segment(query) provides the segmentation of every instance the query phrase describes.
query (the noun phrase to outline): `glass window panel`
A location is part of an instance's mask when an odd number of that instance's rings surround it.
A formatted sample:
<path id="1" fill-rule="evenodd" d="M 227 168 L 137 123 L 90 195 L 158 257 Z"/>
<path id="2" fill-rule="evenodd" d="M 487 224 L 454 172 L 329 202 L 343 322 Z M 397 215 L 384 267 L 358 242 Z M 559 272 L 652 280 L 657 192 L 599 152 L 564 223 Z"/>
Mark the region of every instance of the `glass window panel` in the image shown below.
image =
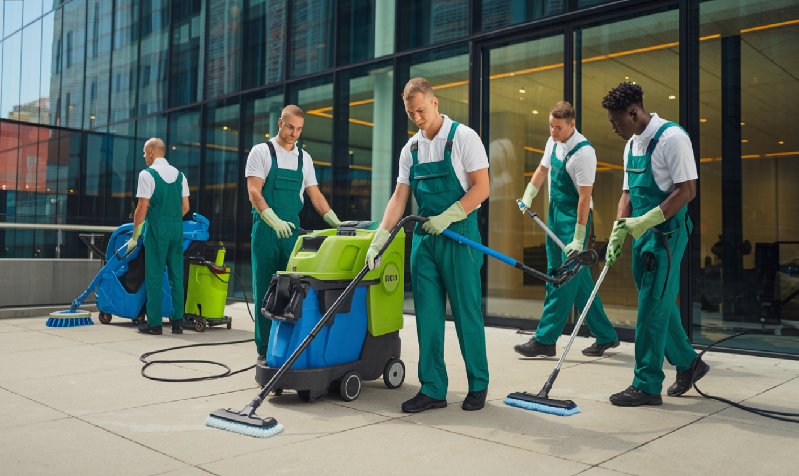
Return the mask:
<path id="1" fill-rule="evenodd" d="M 700 3 L 699 79 L 700 179 L 700 223 L 694 223 L 694 234 L 699 233 L 699 269 L 695 276 L 694 342 L 705 345 L 744 329 L 757 328 L 759 333 L 737 338 L 726 343 L 730 347 L 798 354 L 799 344 L 794 336 L 799 326 L 799 228 L 795 217 L 799 216 L 799 189 L 795 185 L 799 177 L 799 141 L 793 138 L 792 112 L 799 103 L 799 4 L 795 1 L 744 0 L 740 2 L 712 1 Z"/>
<path id="2" fill-rule="evenodd" d="M 110 154 L 108 168 L 107 186 L 109 190 L 105 211 L 106 215 L 106 224 L 113 225 L 128 223 L 132 221 L 136 198 L 135 193 L 138 182 L 138 173 L 147 165 L 141 154 L 135 153 L 135 140 L 131 137 L 112 136 L 108 138 Z"/>
<path id="3" fill-rule="evenodd" d="M 395 23 L 395 0 L 346 0 L 337 3 L 337 66 L 356 63 L 394 53 Z"/>
<path id="4" fill-rule="evenodd" d="M 488 246 L 508 256 L 522 258 L 527 265 L 542 271 L 547 269 L 546 246 L 546 235 L 531 219 L 519 213 L 516 202 L 539 163 L 549 136 L 548 113 L 551 107 L 563 97 L 563 34 L 491 49 L 489 53 L 490 75 L 488 150 L 491 186 Z M 485 260 L 488 267 L 488 288 L 487 311 L 489 315 L 539 319 L 542 313 L 546 290 L 545 283 L 495 260 Z M 531 206 L 546 222 L 548 207 L 548 186 L 544 185 Z M 519 230 L 524 233 L 520 240 Z"/>
<path id="5" fill-rule="evenodd" d="M 90 82 L 97 80 L 90 77 L 86 57 L 86 45 L 87 25 L 86 20 L 87 0 L 73 0 L 55 12 L 55 24 L 52 45 L 52 58 L 50 67 L 50 124 L 57 120 L 57 125 L 78 129 L 84 126 L 90 127 L 88 122 L 84 122 L 84 100 L 85 96 L 84 71 Z M 63 44 L 62 53 L 56 48 L 56 44 Z M 43 45 L 49 52 L 48 42 L 44 40 Z M 90 29 L 94 29 L 94 22 L 88 24 Z M 44 79 L 45 65 L 43 67 L 42 73 Z M 42 88 L 47 87 L 43 79 Z"/>
<path id="6" fill-rule="evenodd" d="M 286 0 L 251 0 L 245 3 L 245 19 L 246 25 L 244 42 L 243 77 L 243 89 L 248 89 L 281 81 L 284 79 L 284 38 L 286 26 Z"/>
<path id="7" fill-rule="evenodd" d="M 86 50 L 86 59 L 84 96 L 85 100 L 83 128 L 94 129 L 107 125 L 109 117 L 108 110 L 109 106 L 111 51 L 113 0 L 88 0 L 87 6 L 88 10 Z"/>
<path id="8" fill-rule="evenodd" d="M 327 69 L 333 66 L 333 0 L 294 0 L 290 58 L 291 64 L 291 77 L 298 77 Z"/>
<path id="9" fill-rule="evenodd" d="M 468 23 L 469 15 L 468 9 L 470 1 L 464 0 L 408 0 L 400 4 L 400 19 L 399 24 L 404 26 L 400 28 L 400 50 L 404 50 L 427 46 L 463 37 L 469 35 L 469 27 Z"/>
<path id="10" fill-rule="evenodd" d="M 136 136 L 140 142 L 136 152 L 138 155 L 139 151 L 143 151 L 144 142 L 151 138 L 160 138 L 166 142 L 167 122 L 167 115 L 158 115 L 142 119 L 137 121 Z"/>
<path id="11" fill-rule="evenodd" d="M 189 200 L 192 208 L 196 210 L 196 200 L 200 179 L 200 153 L 201 131 L 201 116 L 200 107 L 196 106 L 169 114 L 169 137 L 167 143 L 167 158 L 171 165 L 179 169 L 187 179 L 191 195 Z"/>
<path id="12" fill-rule="evenodd" d="M 81 190 L 82 190 L 84 178 L 81 172 L 81 166 L 84 159 L 82 152 L 83 148 L 84 134 L 62 132 L 59 139 L 60 145 L 59 160 L 62 165 L 59 169 L 58 183 L 59 203 L 61 207 L 58 212 L 59 216 L 79 217 L 80 213 Z"/>
<path id="13" fill-rule="evenodd" d="M 209 0 L 210 4 L 208 59 L 207 98 L 212 98 L 239 91 L 241 68 L 242 22 L 242 0 Z"/>
<path id="14" fill-rule="evenodd" d="M 24 0 L 23 9 L 23 20 L 22 24 L 27 25 L 41 16 L 43 12 L 43 0 Z M 21 0 L 17 3 L 23 3 Z M 8 1 L 5 3 L 13 3 Z"/>
<path id="15" fill-rule="evenodd" d="M 4 1 L 4 36 L 9 36 L 22 27 L 23 11 L 23 1 Z"/>
<path id="16" fill-rule="evenodd" d="M 36 194 L 38 163 L 38 127 L 26 125 L 20 125 L 20 144 L 17 167 L 17 186 L 16 211 L 17 215 L 32 216 L 36 216 Z M 28 243 L 33 243 L 32 236 Z"/>
<path id="17" fill-rule="evenodd" d="M 41 45 L 42 31 L 42 21 L 39 20 L 23 29 L 21 65 L 20 96 L 19 106 L 13 118 L 21 121 L 39 123 L 40 99 L 40 59 L 42 51 Z"/>
<path id="18" fill-rule="evenodd" d="M 40 132 L 39 157 L 38 186 L 37 190 L 41 197 L 38 203 L 37 216 L 47 218 L 46 223 L 54 223 L 53 219 L 57 217 L 59 204 L 58 199 L 58 180 L 60 163 L 59 160 L 59 131 L 43 127 L 39 131 L 46 133 L 44 138 Z"/>
<path id="19" fill-rule="evenodd" d="M 515 24 L 534 20 L 556 14 L 563 13 L 567 2 L 560 0 L 482 0 L 481 11 L 481 30 L 488 31 L 501 28 Z"/>
<path id="20" fill-rule="evenodd" d="M 210 220 L 210 240 L 217 242 L 221 241 L 227 249 L 226 258 L 230 261 L 235 260 L 235 218 L 238 163 L 239 119 L 239 102 L 237 98 L 208 104 L 207 113 L 205 160 L 200 195 L 198 212 Z"/>
<path id="21" fill-rule="evenodd" d="M 142 0 L 142 20 L 139 85 L 138 108 L 138 115 L 146 115 L 162 110 L 167 109 L 169 45 L 169 2 L 165 0 Z"/>
<path id="22" fill-rule="evenodd" d="M 0 117 L 15 119 L 18 115 L 19 108 L 20 78 L 21 46 L 22 32 L 18 32 L 2 42 L 3 53 L 2 90 L 0 98 Z"/>
<path id="23" fill-rule="evenodd" d="M 19 140 L 19 125 L 15 123 L 0 122 L 0 217 L 16 215 L 15 206 L 17 178 L 17 159 Z M 4 239 L 0 238 L 0 254 L 4 253 L 3 252 L 2 244 Z M 6 238 L 11 240 L 12 233 L 7 232 Z M 2 231 L 0 237 L 3 237 Z"/>
<path id="24" fill-rule="evenodd" d="M 117 0 L 115 13 L 111 81 L 111 106 L 109 123 L 119 122 L 136 116 L 136 98 L 138 71 L 139 0 Z"/>
<path id="25" fill-rule="evenodd" d="M 103 134 L 87 133 L 82 158 L 84 162 L 85 172 L 81 182 L 83 186 L 80 190 L 80 215 L 85 218 L 99 219 L 106 216 L 105 204 L 107 188 L 109 157 L 112 155 L 110 137 Z"/>
<path id="26" fill-rule="evenodd" d="M 598 164 L 593 193 L 594 234 L 602 241 L 610 235 L 616 216 L 623 183 L 623 151 L 626 143 L 612 132 L 606 111 L 601 104 L 608 91 L 625 81 L 634 82 L 642 86 L 644 93 L 644 107 L 650 113 L 657 113 L 661 118 L 679 122 L 678 88 L 679 84 L 679 12 L 674 10 L 630 18 L 581 30 L 577 34 L 582 35 L 581 74 L 574 72 L 582 100 L 577 109 L 577 126 L 596 149 Z M 607 306 L 614 306 L 614 312 L 608 316 L 616 327 L 635 327 L 637 319 L 638 295 L 632 275 L 632 240 L 627 240 L 617 264 L 610 269 L 602 286 L 602 303 Z M 592 273 L 596 279 L 601 269 L 594 266 Z"/>
<path id="27" fill-rule="evenodd" d="M 330 202 L 333 189 L 332 166 L 333 149 L 332 145 L 333 135 L 333 75 L 294 84 L 291 89 L 290 102 L 300 107 L 304 112 L 304 126 L 301 137 L 295 143 L 312 156 L 316 177 L 321 191 Z M 304 207 L 300 215 L 301 226 L 306 229 L 322 229 L 327 227 L 322 219 L 313 208 L 306 194 L 304 202 Z"/>
<path id="28" fill-rule="evenodd" d="M 55 22 L 56 12 L 51 12 L 42 19 L 42 42 L 40 64 L 39 96 L 41 99 L 38 123 L 55 125 L 58 118 L 58 110 L 60 98 L 60 91 L 61 75 L 57 67 L 53 69 L 53 60 L 58 58 L 58 54 L 53 54 L 53 48 L 57 47 L 58 43 L 55 39 Z M 61 15 L 58 15 L 58 34 L 60 39 L 61 31 Z"/>
<path id="29" fill-rule="evenodd" d="M 172 5 L 172 14 L 173 30 L 172 41 L 173 49 L 170 94 L 170 106 L 174 107 L 202 100 L 203 76 L 205 71 L 204 62 L 204 49 L 206 29 L 205 1 L 199 0 L 173 0 Z"/>

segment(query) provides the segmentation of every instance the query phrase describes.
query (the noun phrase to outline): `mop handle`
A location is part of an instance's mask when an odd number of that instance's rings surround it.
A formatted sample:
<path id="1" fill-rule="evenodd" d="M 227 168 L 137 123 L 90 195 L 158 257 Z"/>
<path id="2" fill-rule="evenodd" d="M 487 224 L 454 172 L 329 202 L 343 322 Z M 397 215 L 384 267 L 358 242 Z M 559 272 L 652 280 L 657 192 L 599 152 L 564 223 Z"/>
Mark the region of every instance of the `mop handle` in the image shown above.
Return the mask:
<path id="1" fill-rule="evenodd" d="M 515 260 L 505 255 L 491 249 L 481 244 L 467 238 L 448 229 L 446 229 L 441 233 L 451 239 L 455 240 L 456 242 L 464 244 L 485 254 L 495 258 L 512 266 L 517 267 L 518 262 Z"/>
<path id="2" fill-rule="evenodd" d="M 609 269 L 608 265 L 605 265 L 587 302 L 580 316 L 578 321 L 575 325 L 574 329 L 556 367 L 555 372 L 558 372 L 578 332 L 597 293 L 599 288 L 605 277 Z"/>
<path id="3" fill-rule="evenodd" d="M 537 215 L 536 213 L 531 211 L 528 207 L 523 210 L 538 224 L 555 243 L 559 246 L 561 250 L 565 250 L 565 245 L 547 226 Z M 521 199 L 517 199 L 517 204 L 522 205 L 523 203 Z"/>

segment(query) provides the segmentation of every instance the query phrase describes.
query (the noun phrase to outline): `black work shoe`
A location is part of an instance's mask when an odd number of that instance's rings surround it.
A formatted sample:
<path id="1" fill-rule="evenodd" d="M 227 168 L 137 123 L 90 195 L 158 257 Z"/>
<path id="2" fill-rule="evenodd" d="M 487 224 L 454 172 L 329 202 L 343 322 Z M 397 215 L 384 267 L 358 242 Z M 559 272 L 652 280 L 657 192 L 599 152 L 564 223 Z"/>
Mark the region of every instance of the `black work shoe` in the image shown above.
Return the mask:
<path id="1" fill-rule="evenodd" d="M 468 411 L 473 411 L 483 409 L 487 395 L 487 389 L 479 391 L 469 391 L 462 405 L 462 409 Z"/>
<path id="2" fill-rule="evenodd" d="M 612 395 L 609 399 L 613 405 L 622 406 L 660 405 L 662 404 L 662 397 L 658 394 L 649 394 L 633 386 L 631 386 L 622 392 Z"/>
<path id="3" fill-rule="evenodd" d="M 678 371 L 677 374 L 676 381 L 667 390 L 667 395 L 674 397 L 682 395 L 692 388 L 694 382 L 698 381 L 707 374 L 710 369 L 709 365 L 703 361 L 697 356 L 692 363 L 689 369 L 684 371 Z"/>
<path id="4" fill-rule="evenodd" d="M 146 322 L 139 325 L 138 330 L 139 333 L 155 335 L 162 335 L 162 326 L 158 326 L 150 327 Z"/>
<path id="5" fill-rule="evenodd" d="M 540 343 L 533 337 L 526 343 L 514 346 L 514 350 L 521 355 L 528 357 L 535 357 L 541 355 L 551 357 L 556 355 L 556 345 L 545 345 Z"/>
<path id="6" fill-rule="evenodd" d="M 171 330 L 172 334 L 183 334 L 183 330 L 181 321 L 179 320 L 175 320 L 177 321 L 171 321 Z"/>
<path id="7" fill-rule="evenodd" d="M 405 401 L 402 405 L 402 411 L 409 413 L 418 413 L 429 409 L 438 408 L 443 408 L 447 406 L 446 400 L 439 400 L 420 393 L 409 400 Z"/>
<path id="8" fill-rule="evenodd" d="M 582 351 L 583 355 L 591 357 L 601 357 L 607 349 L 611 348 L 615 348 L 620 345 L 620 341 L 618 339 L 612 342 L 603 344 L 594 343 L 589 347 Z"/>

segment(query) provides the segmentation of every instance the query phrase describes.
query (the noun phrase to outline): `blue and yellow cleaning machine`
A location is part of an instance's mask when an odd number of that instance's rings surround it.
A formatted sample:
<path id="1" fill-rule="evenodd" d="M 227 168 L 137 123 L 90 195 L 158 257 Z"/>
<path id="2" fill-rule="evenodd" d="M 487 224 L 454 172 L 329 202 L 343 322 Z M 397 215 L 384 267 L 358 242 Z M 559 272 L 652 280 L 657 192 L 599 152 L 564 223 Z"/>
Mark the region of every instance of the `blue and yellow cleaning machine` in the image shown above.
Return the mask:
<path id="1" fill-rule="evenodd" d="M 276 390 L 278 394 L 284 389 L 296 390 L 301 399 L 312 402 L 324 396 L 330 391 L 337 391 L 345 402 L 355 400 L 360 394 L 362 381 L 375 380 L 382 375 L 386 386 L 392 389 L 402 386 L 405 374 L 404 364 L 400 359 L 401 346 L 399 332 L 403 326 L 404 268 L 405 233 L 401 230 L 383 253 L 381 266 L 365 275 L 352 294 L 345 299 L 333 316 L 279 381 Z M 274 275 L 263 302 L 262 312 L 272 323 L 267 355 L 259 359 L 256 366 L 256 382 L 262 386 L 268 383 L 362 269 L 367 251 L 378 224 L 373 222 L 345 222 L 336 230 L 315 231 L 298 239 L 289 260 L 287 270 Z"/>

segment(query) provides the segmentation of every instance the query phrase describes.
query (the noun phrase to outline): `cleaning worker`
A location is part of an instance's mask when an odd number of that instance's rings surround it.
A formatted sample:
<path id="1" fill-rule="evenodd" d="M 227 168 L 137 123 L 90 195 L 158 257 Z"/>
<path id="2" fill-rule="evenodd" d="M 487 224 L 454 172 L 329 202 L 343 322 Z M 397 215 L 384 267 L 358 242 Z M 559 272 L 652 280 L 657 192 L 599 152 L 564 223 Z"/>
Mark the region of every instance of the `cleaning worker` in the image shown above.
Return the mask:
<path id="1" fill-rule="evenodd" d="M 173 334 L 183 334 L 181 323 L 184 309 L 183 264 L 183 217 L 189 210 L 189 187 L 185 176 L 174 167 L 170 165 L 164 157 L 166 150 L 163 140 L 151 137 L 144 145 L 144 157 L 148 167 L 139 174 L 137 194 L 138 202 L 134 215 L 134 229 L 132 238 L 127 243 L 129 253 L 135 248 L 146 217 L 147 230 L 144 236 L 145 270 L 145 283 L 147 294 L 146 308 L 147 322 L 138 325 L 138 331 L 145 334 L 162 335 L 163 274 L 166 267 L 173 305 L 173 313 L 170 318 Z"/>
<path id="2" fill-rule="evenodd" d="M 480 272 L 483 262 L 482 254 L 441 234 L 443 230 L 449 229 L 479 243 L 481 239 L 477 221 L 477 209 L 489 195 L 488 159 L 481 140 L 475 131 L 438 112 L 438 101 L 429 82 L 423 78 L 414 78 L 407 83 L 402 96 L 408 116 L 420 128 L 401 151 L 397 186 L 386 208 L 381 225 L 374 236 L 366 257 L 368 268 L 373 270 L 381 264 L 376 257 L 403 214 L 412 191 L 418 205 L 418 214 L 430 220 L 415 227 L 412 240 L 411 275 L 419 345 L 418 375 L 422 385 L 419 394 L 402 404 L 402 410 L 411 413 L 445 407 L 448 381 L 444 359 L 444 339 L 447 296 L 450 303 L 469 384 L 468 393 L 462 405 L 463 410 L 478 410 L 484 407 L 489 380 L 484 325 L 481 309 L 481 285 Z"/>
<path id="3" fill-rule="evenodd" d="M 612 266 L 620 255 L 627 233 L 633 237 L 632 261 L 633 275 L 639 294 L 635 341 L 635 375 L 632 385 L 625 390 L 609 397 L 612 404 L 622 406 L 658 405 L 662 403 L 661 393 L 664 376 L 662 366 L 664 357 L 677 368 L 677 379 L 667 390 L 668 396 L 681 396 L 709 371 L 709 367 L 695 352 L 682 326 L 676 299 L 679 291 L 680 265 L 693 225 L 687 214 L 687 205 L 696 195 L 697 170 L 690 137 L 679 125 L 646 112 L 643 105 L 643 92 L 640 85 L 625 81 L 611 91 L 602 102 L 614 132 L 628 141 L 624 151 L 625 176 L 617 216 L 609 241 L 606 258 L 607 266 Z"/>
<path id="4" fill-rule="evenodd" d="M 562 265 L 566 257 L 572 253 L 583 251 L 587 240 L 587 231 L 591 225 L 592 211 L 592 191 L 595 178 L 597 161 L 594 147 L 575 127 L 575 110 L 569 102 L 561 101 L 551 108 L 549 119 L 551 136 L 547 142 L 543 157 L 525 190 L 520 207 L 523 211 L 529 208 L 542 185 L 545 177 L 549 178 L 549 201 L 548 226 L 567 247 L 563 251 L 548 235 L 546 239 L 548 270 L 550 274 Z M 590 272 L 586 266 L 568 283 L 556 288 L 548 283 L 543 312 L 535 335 L 528 342 L 514 347 L 516 352 L 527 357 L 546 356 L 556 356 L 556 340 L 561 335 L 570 311 L 575 302 L 580 310 L 584 308 L 594 288 Z M 618 346 L 619 342 L 615 329 L 605 314 L 600 298 L 596 296 L 585 319 L 596 341 L 582 352 L 587 356 L 600 357 L 609 348 Z"/>
<path id="5" fill-rule="evenodd" d="M 319 189 L 311 156 L 296 145 L 304 126 L 304 114 L 298 106 L 290 105 L 284 108 L 278 121 L 278 134 L 266 142 L 254 146 L 249 154 L 245 170 L 249 199 L 252 204 L 253 225 L 251 235 L 251 253 L 255 302 L 258 313 L 255 329 L 255 341 L 259 359 L 265 359 L 272 322 L 260 312 L 261 304 L 275 272 L 286 270 L 289 258 L 298 236 L 295 230 L 299 225 L 299 214 L 304 204 L 304 192 L 308 194 L 315 209 L 331 227 L 337 228 L 341 223 Z"/>

